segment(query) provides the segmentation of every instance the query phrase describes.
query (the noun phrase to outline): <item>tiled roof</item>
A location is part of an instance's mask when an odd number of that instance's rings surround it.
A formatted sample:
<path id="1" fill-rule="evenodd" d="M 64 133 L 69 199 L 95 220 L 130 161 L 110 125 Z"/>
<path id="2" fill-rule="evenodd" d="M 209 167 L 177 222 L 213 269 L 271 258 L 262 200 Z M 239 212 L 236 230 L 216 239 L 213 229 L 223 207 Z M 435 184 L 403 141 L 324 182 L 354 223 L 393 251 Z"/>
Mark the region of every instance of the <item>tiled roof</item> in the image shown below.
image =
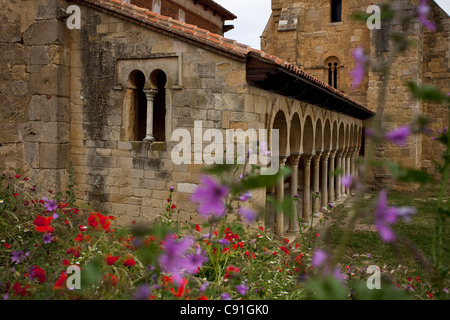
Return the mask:
<path id="1" fill-rule="evenodd" d="M 374 112 L 365 105 L 353 99 L 339 90 L 332 87 L 320 80 L 302 71 L 299 67 L 280 58 L 266 53 L 262 51 L 236 41 L 211 32 L 205 29 L 200 28 L 194 25 L 188 24 L 170 17 L 161 15 L 144 8 L 119 0 L 71 0 L 123 18 L 128 19 L 147 27 L 196 44 L 217 52 L 226 55 L 244 62 L 249 54 L 253 55 L 277 65 L 290 73 L 309 81 L 322 88 L 372 113 Z"/>

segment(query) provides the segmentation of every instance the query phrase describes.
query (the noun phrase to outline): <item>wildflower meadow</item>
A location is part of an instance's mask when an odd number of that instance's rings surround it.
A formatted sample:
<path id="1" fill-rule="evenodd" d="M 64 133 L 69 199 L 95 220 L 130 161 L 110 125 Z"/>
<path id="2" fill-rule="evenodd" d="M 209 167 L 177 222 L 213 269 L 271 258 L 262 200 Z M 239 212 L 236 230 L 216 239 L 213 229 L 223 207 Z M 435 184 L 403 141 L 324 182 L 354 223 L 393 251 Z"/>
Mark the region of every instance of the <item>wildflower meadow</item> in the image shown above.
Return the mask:
<path id="1" fill-rule="evenodd" d="M 440 164 L 440 182 L 420 170 L 405 168 L 375 156 L 376 146 L 382 143 L 392 143 L 400 146 L 411 136 L 426 131 L 427 120 L 419 117 L 415 123 L 386 132 L 381 125 L 378 112 L 367 134 L 367 153 L 358 164 L 360 175 L 343 177 L 342 183 L 354 187 L 356 194 L 348 203 L 335 206 L 329 205 L 324 217 L 313 221 L 298 221 L 300 232 L 296 237 L 279 238 L 265 228 L 262 209 L 249 205 L 256 189 L 274 187 L 279 180 L 289 176 L 290 168 L 284 168 L 275 175 L 261 175 L 258 165 L 218 165 L 206 167 L 190 200 L 198 205 L 198 211 L 193 213 L 202 223 L 181 220 L 173 195 L 177 192 L 173 186 L 167 190 L 167 202 L 164 213 L 150 224 L 133 221 L 130 225 L 119 225 L 116 217 L 85 204 L 79 204 L 75 196 L 77 187 L 72 168 L 69 172 L 70 180 L 65 191 L 47 190 L 45 194 L 37 194 L 36 185 L 40 181 L 31 181 L 20 167 L 0 174 L 0 300 L 307 300 L 409 299 L 424 300 L 449 300 L 448 253 L 448 194 L 447 185 L 450 167 L 450 143 L 448 127 L 443 128 L 435 140 L 442 145 L 442 159 L 436 159 Z M 420 186 L 432 184 L 435 197 L 424 200 L 434 220 L 428 234 L 419 235 L 427 238 L 429 246 L 425 250 L 398 232 L 400 227 L 415 224 L 423 209 L 393 201 L 392 190 L 371 190 L 368 183 L 370 174 L 378 166 L 388 167 L 398 184 L 405 183 Z M 372 61 L 360 47 L 353 55 L 358 67 L 353 71 L 354 87 L 358 87 L 365 70 L 372 68 L 382 73 L 387 87 L 389 79 L 389 65 L 395 63 L 395 56 L 405 51 L 404 42 L 398 34 L 396 38 L 398 44 L 388 61 Z M 450 96 L 437 88 L 410 83 L 411 92 L 416 98 L 450 106 Z M 377 238 L 359 252 L 351 251 L 354 228 L 361 219 L 368 222 Z M 375 246 L 391 249 L 402 247 L 403 253 L 413 257 L 412 264 L 399 267 L 400 262 L 386 261 L 386 254 Z M 426 1 L 422 1 L 417 14 L 426 28 L 432 28 L 434 24 L 426 19 Z M 293 199 L 287 197 L 280 203 L 273 203 L 288 212 Z M 382 90 L 378 107 L 379 112 L 385 102 Z M 382 8 L 389 11 L 395 16 L 395 6 Z M 363 245 L 364 239 L 362 235 L 357 245 Z"/>

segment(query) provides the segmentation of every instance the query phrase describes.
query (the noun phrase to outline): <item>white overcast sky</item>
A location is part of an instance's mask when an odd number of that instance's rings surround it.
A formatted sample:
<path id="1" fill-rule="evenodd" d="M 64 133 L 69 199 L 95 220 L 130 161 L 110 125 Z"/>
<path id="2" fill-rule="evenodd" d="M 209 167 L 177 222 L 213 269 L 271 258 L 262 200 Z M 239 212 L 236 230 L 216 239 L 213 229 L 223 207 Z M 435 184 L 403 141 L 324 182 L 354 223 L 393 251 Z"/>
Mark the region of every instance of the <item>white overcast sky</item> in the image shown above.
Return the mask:
<path id="1" fill-rule="evenodd" d="M 226 33 L 225 32 L 225 37 L 229 38 L 250 46 L 256 49 L 260 49 L 260 37 L 266 25 L 271 13 L 271 0 L 213 0 L 236 15 L 237 19 L 226 23 L 234 25 L 234 29 Z M 450 15 L 450 0 L 436 0 L 434 1 Z"/>

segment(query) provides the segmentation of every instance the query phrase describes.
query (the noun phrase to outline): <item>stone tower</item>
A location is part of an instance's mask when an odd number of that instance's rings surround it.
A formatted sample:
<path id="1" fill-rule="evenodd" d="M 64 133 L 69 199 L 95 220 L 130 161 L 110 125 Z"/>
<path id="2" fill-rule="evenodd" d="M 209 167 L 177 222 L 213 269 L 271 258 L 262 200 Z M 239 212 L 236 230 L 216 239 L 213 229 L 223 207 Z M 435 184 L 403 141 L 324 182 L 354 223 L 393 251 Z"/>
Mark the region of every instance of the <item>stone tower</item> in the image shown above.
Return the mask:
<path id="1" fill-rule="evenodd" d="M 432 160 L 439 158 L 439 145 L 431 139 L 437 130 L 445 126 L 448 111 L 443 108 L 436 109 L 436 105 L 429 105 L 415 101 L 410 94 L 405 82 L 412 80 L 420 84 L 430 84 L 437 85 L 445 92 L 449 92 L 450 57 L 449 40 L 450 18 L 434 1 L 429 1 L 431 8 L 430 18 L 438 25 L 434 32 L 427 31 L 416 19 L 406 28 L 390 22 L 384 22 L 380 30 L 375 29 L 371 30 L 363 23 L 352 18 L 352 14 L 365 11 L 374 1 L 364 0 L 272 0 L 272 13 L 261 38 L 261 47 L 263 51 L 276 55 L 296 64 L 306 72 L 344 92 L 353 98 L 375 109 L 381 82 L 379 73 L 367 72 L 361 85 L 356 89 L 352 89 L 350 72 L 354 67 L 352 52 L 355 48 L 360 47 L 373 58 L 388 55 L 393 45 L 386 34 L 393 30 L 405 32 L 417 45 L 412 46 L 395 60 L 391 73 L 386 102 L 382 107 L 381 115 L 384 128 L 389 130 L 411 122 L 420 114 L 424 114 L 431 118 L 429 135 L 411 137 L 405 147 L 401 148 L 387 143 L 377 150 L 378 156 L 382 156 L 408 167 L 425 169 L 433 174 L 438 172 Z M 403 12 L 415 13 L 417 1 L 404 0 L 401 5 Z M 391 178 L 387 172 L 380 171 L 375 173 L 376 182 L 386 184 Z"/>

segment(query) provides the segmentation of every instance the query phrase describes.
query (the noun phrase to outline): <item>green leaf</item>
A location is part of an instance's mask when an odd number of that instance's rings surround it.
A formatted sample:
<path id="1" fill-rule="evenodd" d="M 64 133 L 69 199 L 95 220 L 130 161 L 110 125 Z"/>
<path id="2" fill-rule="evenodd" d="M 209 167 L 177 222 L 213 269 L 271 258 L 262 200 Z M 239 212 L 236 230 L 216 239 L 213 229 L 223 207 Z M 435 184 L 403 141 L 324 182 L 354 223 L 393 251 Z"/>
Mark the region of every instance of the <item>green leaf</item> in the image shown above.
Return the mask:
<path id="1" fill-rule="evenodd" d="M 244 179 L 241 184 L 243 190 L 249 190 L 261 188 L 265 187 L 270 188 L 274 187 L 278 182 L 279 180 L 289 176 L 291 172 L 290 167 L 285 167 L 280 169 L 277 174 L 273 175 L 260 175 L 250 176 Z"/>
<path id="2" fill-rule="evenodd" d="M 437 103 L 445 103 L 450 104 L 450 99 L 447 95 L 442 93 L 437 87 L 430 85 L 424 85 L 420 86 L 415 83 L 416 82 L 410 81 L 408 83 L 408 87 L 409 87 L 414 97 L 418 99 L 430 101 Z"/>
<path id="3" fill-rule="evenodd" d="M 347 296 L 345 287 L 343 283 L 331 276 L 324 278 L 314 278 L 307 281 L 306 286 L 310 292 L 309 299 L 316 300 L 346 300 Z"/>
<path id="4" fill-rule="evenodd" d="M 358 300 L 411 300 L 411 298 L 404 290 L 400 290 L 396 288 L 390 283 L 387 281 L 382 281 L 380 289 L 368 289 L 366 282 L 352 281 L 351 285 L 353 289 L 354 294 L 353 299 Z"/>
<path id="5" fill-rule="evenodd" d="M 408 168 L 403 167 L 393 162 L 387 162 L 387 165 L 396 180 L 400 182 L 411 183 L 419 183 L 424 184 L 429 183 L 433 183 L 434 179 L 430 175 L 425 172 L 416 169 Z"/>

